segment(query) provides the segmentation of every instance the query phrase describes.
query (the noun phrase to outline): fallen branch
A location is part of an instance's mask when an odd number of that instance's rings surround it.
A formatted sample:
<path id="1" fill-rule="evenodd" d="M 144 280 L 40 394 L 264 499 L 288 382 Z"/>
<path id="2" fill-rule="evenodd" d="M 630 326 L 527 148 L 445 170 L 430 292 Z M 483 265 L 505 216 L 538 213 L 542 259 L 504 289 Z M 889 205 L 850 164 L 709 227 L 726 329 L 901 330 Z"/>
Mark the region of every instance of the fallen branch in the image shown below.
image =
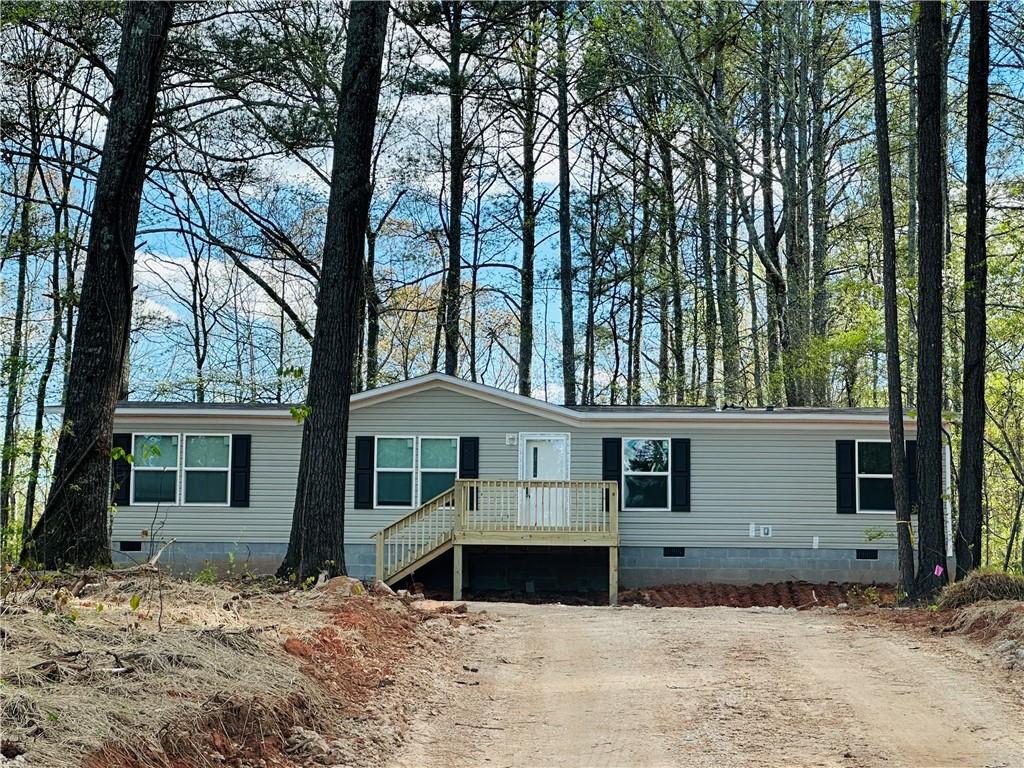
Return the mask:
<path id="1" fill-rule="evenodd" d="M 155 566 L 166 549 L 176 542 L 176 538 L 170 538 L 150 559 L 146 565 Z"/>

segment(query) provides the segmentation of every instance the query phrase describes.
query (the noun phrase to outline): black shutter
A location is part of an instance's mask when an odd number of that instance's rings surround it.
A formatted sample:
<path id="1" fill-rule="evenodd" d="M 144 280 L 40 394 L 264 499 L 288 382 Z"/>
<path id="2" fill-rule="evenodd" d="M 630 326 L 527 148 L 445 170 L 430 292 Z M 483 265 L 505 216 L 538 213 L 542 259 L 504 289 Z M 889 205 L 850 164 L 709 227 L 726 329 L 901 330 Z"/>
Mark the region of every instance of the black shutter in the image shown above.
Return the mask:
<path id="1" fill-rule="evenodd" d="M 690 438 L 674 438 L 671 442 L 671 511 L 676 512 L 690 512 L 691 507 L 690 500 L 691 473 Z"/>
<path id="2" fill-rule="evenodd" d="M 837 513 L 844 514 L 856 514 L 856 470 L 855 457 L 856 443 L 852 440 L 837 440 L 836 445 L 836 475 L 837 497 Z"/>
<path id="3" fill-rule="evenodd" d="M 230 480 L 230 507 L 248 507 L 250 503 L 251 457 L 251 434 L 233 434 L 232 439 L 232 450 Z"/>
<path id="4" fill-rule="evenodd" d="M 467 479 L 479 479 L 479 437 L 461 437 L 459 441 L 459 465 L 458 474 L 460 478 Z"/>
<path id="5" fill-rule="evenodd" d="M 131 465 L 126 456 L 132 452 L 132 435 L 128 433 L 113 433 L 112 445 L 114 449 L 121 448 L 126 455 L 112 461 L 112 502 L 117 505 L 126 506 L 130 504 L 131 494 Z"/>
<path id="6" fill-rule="evenodd" d="M 916 512 L 916 508 L 918 504 L 917 454 L 917 440 L 907 440 L 905 444 L 906 448 L 906 469 L 909 500 L 912 513 Z"/>
<path id="7" fill-rule="evenodd" d="M 460 437 L 459 444 L 459 462 L 458 477 L 464 479 L 479 479 L 479 437 Z M 470 511 L 474 511 L 478 508 L 477 499 L 478 487 L 470 487 L 468 491 L 467 506 Z"/>
<path id="8" fill-rule="evenodd" d="M 621 474 L 622 470 L 622 439 L 605 437 L 602 442 L 602 479 L 606 481 L 614 481 L 619 484 L 619 507 L 621 510 L 622 502 Z M 606 498 L 606 507 L 608 503 Z"/>
<path id="9" fill-rule="evenodd" d="M 374 437 L 370 436 L 356 436 L 355 441 L 354 492 L 354 507 L 358 509 L 369 509 L 373 507 L 374 486 L 373 465 Z"/>
<path id="10" fill-rule="evenodd" d="M 602 459 L 602 479 L 606 481 L 612 480 L 620 482 L 622 466 L 621 462 L 622 448 L 622 442 L 621 438 L 607 438 L 603 438 L 602 447 L 603 452 Z"/>

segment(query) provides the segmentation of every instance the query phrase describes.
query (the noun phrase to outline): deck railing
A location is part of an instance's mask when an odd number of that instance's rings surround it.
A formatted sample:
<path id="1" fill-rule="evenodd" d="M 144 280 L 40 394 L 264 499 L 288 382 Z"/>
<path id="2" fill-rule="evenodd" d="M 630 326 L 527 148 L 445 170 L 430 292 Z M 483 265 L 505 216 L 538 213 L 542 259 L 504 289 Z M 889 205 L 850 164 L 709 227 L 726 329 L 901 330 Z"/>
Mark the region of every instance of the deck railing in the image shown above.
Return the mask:
<path id="1" fill-rule="evenodd" d="M 398 578 L 430 559 L 431 553 L 449 548 L 463 534 L 485 544 L 488 536 L 498 537 L 502 534 L 522 535 L 516 538 L 562 537 L 569 543 L 592 537 L 616 537 L 618 528 L 618 484 L 605 481 L 567 481 L 458 479 L 454 486 L 375 534 L 377 578 L 387 581 Z"/>
<path id="2" fill-rule="evenodd" d="M 514 532 L 545 531 L 555 533 L 613 533 L 617 531 L 618 487 L 615 482 L 593 481 L 485 480 L 460 480 L 456 484 L 459 516 L 456 524 L 459 530 L 482 532 Z"/>

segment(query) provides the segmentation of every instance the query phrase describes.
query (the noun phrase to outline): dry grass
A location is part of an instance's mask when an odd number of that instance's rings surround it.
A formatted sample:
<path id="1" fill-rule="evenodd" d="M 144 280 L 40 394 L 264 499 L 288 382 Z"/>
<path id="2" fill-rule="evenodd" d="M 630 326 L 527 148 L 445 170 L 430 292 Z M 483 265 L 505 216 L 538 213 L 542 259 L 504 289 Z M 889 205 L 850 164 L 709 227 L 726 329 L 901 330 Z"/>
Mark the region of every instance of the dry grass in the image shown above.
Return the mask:
<path id="1" fill-rule="evenodd" d="M 1000 642 L 1010 640 L 1024 643 L 1024 602 L 1003 600 L 997 601 L 984 600 L 958 609 L 951 614 L 949 622 L 939 629 L 940 634 L 952 633 L 969 637 L 982 643 Z"/>
<path id="2" fill-rule="evenodd" d="M 950 584 L 942 592 L 937 603 L 939 610 L 946 611 L 953 610 L 985 600 L 1007 600 L 1024 601 L 1024 576 L 997 572 L 973 572 L 961 581 Z"/>
<path id="3" fill-rule="evenodd" d="M 394 677 L 386 659 L 399 657 L 423 618 L 395 599 L 337 597 L 328 590 L 276 591 L 261 586 L 197 585 L 154 572 L 124 576 L 115 572 L 99 575 L 83 589 L 76 577 L 7 575 L 2 603 L 0 706 L 5 755 L 24 753 L 31 766 L 69 766 L 69 755 L 82 755 L 85 766 L 178 766 L 249 765 L 265 759 L 267 765 L 293 765 L 284 754 L 295 727 L 313 727 L 324 734 L 368 698 L 385 677 Z M 329 674 L 313 665 L 326 660 L 317 643 L 329 634 Z M 297 655 L 296 646 L 318 651 Z"/>

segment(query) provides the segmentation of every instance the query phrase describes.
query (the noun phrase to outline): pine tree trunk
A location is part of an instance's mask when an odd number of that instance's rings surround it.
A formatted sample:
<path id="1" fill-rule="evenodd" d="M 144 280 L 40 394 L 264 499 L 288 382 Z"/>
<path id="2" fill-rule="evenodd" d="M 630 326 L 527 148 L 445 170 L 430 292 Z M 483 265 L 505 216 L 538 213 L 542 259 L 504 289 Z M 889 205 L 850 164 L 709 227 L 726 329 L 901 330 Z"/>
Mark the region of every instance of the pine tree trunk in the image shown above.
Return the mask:
<path id="1" fill-rule="evenodd" d="M 755 258 L 753 247 L 748 245 L 746 267 L 747 277 L 748 300 L 750 305 L 751 323 L 751 352 L 753 367 L 753 375 L 755 400 L 757 407 L 763 407 L 765 403 L 764 397 L 763 372 L 760 341 L 759 317 L 755 279 L 754 262 Z"/>
<path id="2" fill-rule="evenodd" d="M 667 226 L 667 220 L 661 216 L 662 230 L 659 246 L 658 284 L 659 340 L 658 373 L 659 377 L 659 402 L 665 404 L 670 403 L 672 396 L 672 387 L 669 350 L 672 331 L 669 313 L 668 247 L 666 230 Z"/>
<path id="3" fill-rule="evenodd" d="M 728 223 L 729 209 L 729 167 L 723 142 L 716 137 L 714 143 L 715 155 L 715 294 L 718 304 L 718 316 L 722 331 L 722 397 L 727 402 L 738 402 L 740 398 L 739 363 L 739 335 L 736 322 L 736 297 L 729 284 L 730 262 Z M 714 68 L 712 74 L 715 109 L 723 124 L 727 124 L 728 118 L 725 108 L 725 72 L 722 65 L 722 44 L 715 47 Z M 716 6 L 716 26 L 720 31 L 725 25 L 725 6 L 719 2 Z"/>
<path id="4" fill-rule="evenodd" d="M 808 131 L 809 123 L 808 84 L 808 38 L 806 24 L 808 10 L 806 2 L 789 3 L 794 10 L 796 38 L 790 40 L 799 65 L 796 70 L 796 133 L 797 137 L 796 192 L 793 202 L 797 211 L 796 242 L 801 272 L 799 290 L 793 293 L 799 302 L 797 318 L 799 333 L 797 383 L 801 406 L 811 403 L 811 384 L 813 371 L 810 362 L 810 353 L 813 340 L 811 333 L 811 281 L 809 187 L 809 150 Z"/>
<path id="5" fill-rule="evenodd" d="M 908 201 L 906 268 L 908 282 L 916 279 L 917 267 L 917 239 L 918 217 L 917 204 L 918 184 L 916 128 L 917 120 L 916 39 L 916 25 L 910 24 L 908 28 L 908 66 L 909 72 L 908 95 L 908 121 L 909 125 L 907 163 Z M 916 372 L 916 314 L 914 310 L 914 301 L 908 297 L 907 319 L 906 396 L 908 406 L 913 407 L 916 402 L 915 376 Z"/>
<path id="6" fill-rule="evenodd" d="M 896 512 L 898 556 L 898 593 L 911 598 L 915 592 L 914 555 L 910 529 L 911 523 L 910 499 L 904 434 L 896 272 L 895 216 L 892 192 L 889 132 L 884 53 L 880 2 L 873 0 L 869 4 L 871 24 L 874 83 L 874 101 L 878 164 L 879 195 L 882 218 L 884 313 L 886 348 L 889 423 L 893 484 Z"/>
<path id="7" fill-rule="evenodd" d="M 1024 510 L 1024 493 L 1018 492 L 1015 513 L 1011 525 L 1010 532 L 1007 539 L 1006 548 L 1002 565 L 1002 569 L 1005 573 L 1009 570 L 1015 544 L 1017 537 L 1021 530 L 1021 524 L 1022 510 Z"/>
<path id="8" fill-rule="evenodd" d="M 534 340 L 533 324 L 536 241 L 536 215 L 535 190 L 536 156 L 535 151 L 537 112 L 537 65 L 540 4 L 531 5 L 531 16 L 526 33 L 522 94 L 523 105 L 522 150 L 523 154 L 522 175 L 522 246 L 518 375 L 520 395 L 530 396 L 532 392 L 532 364 Z"/>
<path id="9" fill-rule="evenodd" d="M 379 370 L 379 350 L 381 301 L 376 287 L 375 272 L 375 257 L 377 233 L 373 232 L 367 234 L 366 243 L 366 260 L 364 274 L 366 305 L 366 347 L 365 356 L 366 378 L 366 389 L 372 389 L 378 386 Z"/>
<path id="10" fill-rule="evenodd" d="M 672 149 L 668 139 L 662 137 L 659 141 L 663 187 L 663 213 L 667 234 L 668 279 L 671 285 L 672 318 L 671 323 L 671 351 L 673 363 L 673 381 L 675 404 L 683 404 L 686 399 L 686 367 L 683 330 L 684 322 L 682 299 L 682 280 L 677 222 L 675 181 L 672 160 Z"/>
<path id="11" fill-rule="evenodd" d="M 967 107 L 966 169 L 967 207 L 965 263 L 965 314 L 962 416 L 963 424 L 960 450 L 959 511 L 955 544 L 958 579 L 981 565 L 982 497 L 984 469 L 985 377 L 987 265 L 986 260 L 986 159 L 988 136 L 989 11 L 987 2 L 970 2 L 970 32 Z"/>
<path id="12" fill-rule="evenodd" d="M 704 294 L 704 327 L 706 367 L 705 402 L 710 406 L 716 403 L 715 377 L 718 321 L 715 304 L 714 279 L 714 267 L 712 257 L 709 194 L 706 178 L 699 162 L 695 170 L 697 177 L 697 212 Z"/>
<path id="13" fill-rule="evenodd" d="M 5 427 L 0 465 L 0 537 L 6 538 L 8 526 L 14 512 L 14 481 L 16 472 L 17 452 L 18 414 L 26 369 L 24 329 L 25 325 L 28 267 L 28 256 L 32 248 L 32 202 L 35 184 L 40 162 L 38 141 L 34 138 L 26 173 L 25 192 L 20 208 L 20 222 L 17 236 L 18 264 L 15 305 L 10 352 L 5 362 L 6 392 Z"/>
<path id="14" fill-rule="evenodd" d="M 635 204 L 639 206 L 641 219 L 640 233 L 634 243 L 632 265 L 630 272 L 631 300 L 629 342 L 627 346 L 627 404 L 639 405 L 641 397 L 641 364 L 646 295 L 647 256 L 650 248 L 652 227 L 647 174 L 647 170 L 650 166 L 651 152 L 650 142 L 645 138 L 642 159 L 636 174 L 636 197 Z"/>
<path id="15" fill-rule="evenodd" d="M 477 325 L 478 309 L 480 265 L 480 256 L 482 240 L 481 212 L 484 194 L 478 179 L 475 196 L 473 219 L 473 233 L 470 284 L 470 312 L 468 354 L 469 352 L 469 374 L 470 380 L 476 382 L 478 378 L 478 329 Z"/>
<path id="16" fill-rule="evenodd" d="M 565 405 L 571 406 L 577 403 L 576 392 L 577 388 L 573 296 L 573 275 L 571 232 L 569 129 L 568 100 L 568 35 L 565 4 L 560 3 L 556 5 L 557 21 L 557 60 L 556 75 L 557 85 L 559 188 L 559 234 L 560 262 L 559 275 L 561 306 L 562 372 Z"/>
<path id="17" fill-rule="evenodd" d="M 126 7 L 115 81 L 100 168 L 97 176 L 80 307 L 52 483 L 47 505 L 23 552 L 23 559 L 41 563 L 45 568 L 109 564 L 108 507 L 110 497 L 113 415 L 121 384 L 131 324 L 135 237 L 162 62 L 171 24 L 172 2 L 132 2 Z"/>
<path id="18" fill-rule="evenodd" d="M 447 0 L 442 4 L 449 19 L 450 34 L 449 71 L 450 135 L 450 177 L 448 236 L 448 260 L 444 296 L 444 347 L 445 357 L 444 370 L 447 375 L 456 376 L 458 372 L 458 360 L 461 307 L 461 244 L 465 173 L 465 152 L 462 119 L 464 85 L 462 74 L 462 46 L 463 41 L 462 22 L 463 0 Z"/>
<path id="19" fill-rule="evenodd" d="M 822 53 L 824 24 L 827 4 L 815 4 L 810 52 L 813 59 L 809 96 L 811 104 L 811 206 L 812 246 L 811 250 L 813 289 L 811 307 L 811 326 L 817 349 L 822 348 L 827 341 L 828 270 L 826 261 L 827 255 L 828 218 L 826 193 L 827 173 L 825 162 L 826 146 L 824 91 L 825 87 L 825 64 Z M 812 397 L 814 405 L 823 406 L 829 405 L 829 372 L 828 367 L 815 363 L 812 381 Z"/>
<path id="20" fill-rule="evenodd" d="M 371 198 L 370 171 L 389 5 L 368 0 L 353 0 L 350 11 L 348 45 L 343 69 L 323 255 L 317 301 L 317 321 L 313 340 L 307 400 L 308 417 L 304 420 L 296 497 L 288 552 L 278 574 L 301 582 L 322 572 L 334 575 L 346 573 L 344 550 L 345 496 L 349 411 L 355 353 L 358 341 L 357 302 L 363 280 L 363 249 Z"/>
<path id="21" fill-rule="evenodd" d="M 943 508 L 942 409 L 943 334 L 942 277 L 945 248 L 944 223 L 941 106 L 943 45 L 942 6 L 937 3 L 923 3 L 918 6 L 918 43 L 919 115 L 917 130 L 919 181 L 918 199 L 920 232 L 918 282 L 918 317 L 917 420 L 919 505 L 918 560 L 918 590 L 921 595 L 932 595 L 946 582 L 945 537 Z"/>
<path id="22" fill-rule="evenodd" d="M 781 274 L 781 270 L 774 210 L 774 131 L 772 111 L 773 105 L 773 34 L 769 6 L 763 5 L 760 12 L 761 39 L 760 54 L 760 116 L 762 167 L 760 182 L 762 198 L 763 242 L 766 259 L 776 267 L 776 272 Z M 767 402 L 780 405 L 784 399 L 783 386 L 785 375 L 783 368 L 785 361 L 781 359 L 780 348 L 782 335 L 783 307 L 785 287 L 775 275 L 769 273 L 766 277 L 766 314 L 768 378 Z"/>
<path id="23" fill-rule="evenodd" d="M 52 319 L 46 347 L 46 355 L 37 386 L 35 415 L 33 427 L 29 477 L 26 485 L 25 508 L 22 524 L 22 541 L 28 542 L 32 530 L 43 447 L 43 429 L 48 383 L 52 375 L 56 360 L 57 346 L 61 337 L 62 323 L 62 312 L 64 301 L 61 291 L 61 267 L 66 253 L 76 247 L 72 240 L 72 234 L 67 226 L 67 215 L 70 192 L 70 184 L 64 181 L 59 202 L 51 202 L 54 221 L 53 256 L 51 275 L 52 307 Z"/>
<path id="24" fill-rule="evenodd" d="M 593 320 L 596 306 L 598 287 L 598 270 L 599 226 L 600 206 L 603 194 L 603 184 L 605 160 L 603 155 L 598 163 L 594 151 L 590 157 L 591 174 L 588 187 L 590 226 L 587 249 L 589 265 L 587 285 L 587 317 L 591 320 L 586 324 L 584 346 L 584 378 L 582 404 L 595 404 L 595 387 L 596 345 L 594 324 Z"/>
<path id="25" fill-rule="evenodd" d="M 736 315 L 735 293 L 731 289 L 729 278 L 730 270 L 730 252 L 727 226 L 730 185 L 729 167 L 722 142 L 716 139 L 714 143 L 715 188 L 714 259 L 717 306 L 721 329 L 722 347 L 722 387 L 723 398 L 726 403 L 737 403 L 740 399 L 738 331 Z M 725 95 L 724 72 L 721 60 L 722 48 L 716 47 L 713 74 L 713 91 L 716 109 L 723 123 L 727 120 L 724 105 Z M 720 27 L 724 21 L 724 5 L 717 4 L 717 21 Z"/>
<path id="26" fill-rule="evenodd" d="M 799 13 L 796 3 L 790 3 L 787 7 L 786 22 L 783 32 L 786 80 L 786 97 L 789 102 L 783 125 L 784 159 L 783 194 L 785 215 L 785 242 L 787 291 L 783 317 L 784 326 L 783 345 L 785 382 L 787 404 L 791 406 L 805 405 L 803 385 L 807 338 L 807 274 L 801 234 L 801 201 L 799 172 L 800 160 L 798 148 L 799 64 L 794 42 Z"/>

